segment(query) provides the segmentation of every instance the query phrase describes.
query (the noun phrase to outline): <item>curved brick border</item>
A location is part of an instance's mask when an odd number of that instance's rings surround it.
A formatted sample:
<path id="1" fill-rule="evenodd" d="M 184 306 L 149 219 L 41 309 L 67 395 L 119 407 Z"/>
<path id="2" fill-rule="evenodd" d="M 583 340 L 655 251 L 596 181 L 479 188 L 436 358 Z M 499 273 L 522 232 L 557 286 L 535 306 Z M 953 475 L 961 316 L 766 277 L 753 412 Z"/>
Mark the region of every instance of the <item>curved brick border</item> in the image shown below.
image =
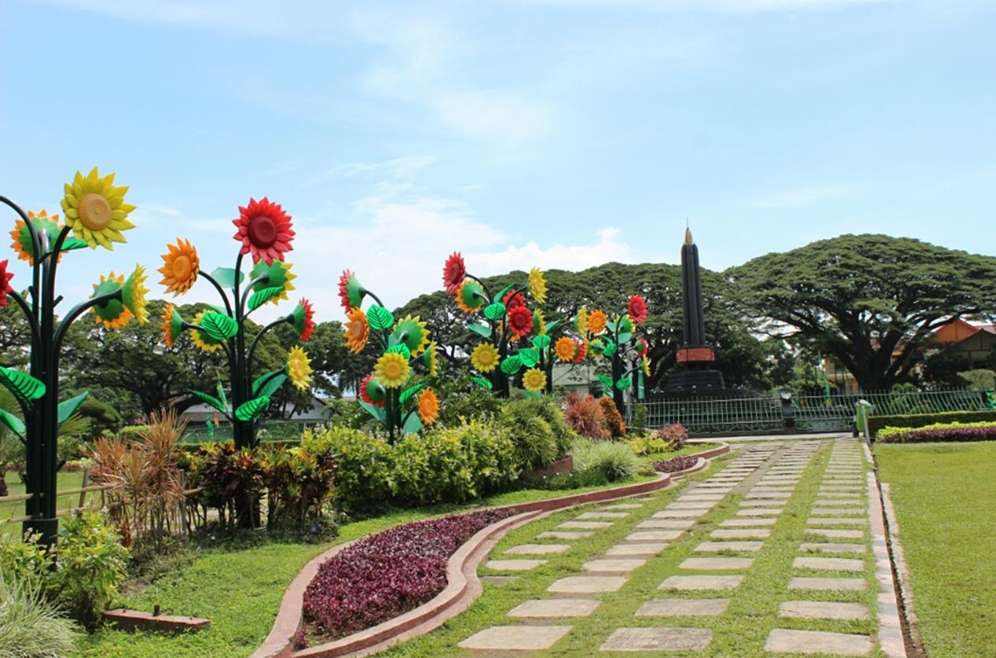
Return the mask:
<path id="1" fill-rule="evenodd" d="M 276 621 L 265 641 L 249 658 L 327 658 L 352 654 L 364 655 L 377 651 L 384 645 L 426 633 L 467 608 L 482 591 L 476 572 L 479 564 L 501 538 L 511 530 L 552 512 L 582 504 L 636 496 L 669 487 L 674 479 L 703 470 L 711 459 L 730 452 L 730 444 L 722 444 L 716 448 L 696 454 L 700 459 L 689 469 L 668 474 L 659 474 L 656 479 L 637 484 L 500 507 L 517 511 L 517 515 L 501 520 L 481 530 L 464 544 L 450 557 L 447 567 L 447 587 L 434 598 L 411 611 L 370 628 L 331 642 L 294 652 L 290 643 L 292 637 L 302 625 L 303 594 L 323 563 L 360 539 L 336 546 L 309 561 L 285 591 Z"/>

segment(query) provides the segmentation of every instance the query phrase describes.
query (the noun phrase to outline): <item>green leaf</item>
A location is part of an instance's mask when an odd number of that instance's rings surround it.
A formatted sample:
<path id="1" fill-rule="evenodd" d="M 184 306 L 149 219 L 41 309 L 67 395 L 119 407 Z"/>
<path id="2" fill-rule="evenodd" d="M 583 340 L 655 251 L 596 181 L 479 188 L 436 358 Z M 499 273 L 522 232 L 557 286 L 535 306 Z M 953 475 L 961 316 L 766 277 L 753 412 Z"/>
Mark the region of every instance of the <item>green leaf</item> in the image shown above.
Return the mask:
<path id="1" fill-rule="evenodd" d="M 211 312 L 205 314 L 201 320 L 200 329 L 210 340 L 216 343 L 222 343 L 234 337 L 238 332 L 238 323 L 233 319 L 227 315 L 219 313 Z"/>
<path id="2" fill-rule="evenodd" d="M 396 353 L 402 355 L 406 359 L 411 359 L 411 351 L 405 343 L 398 343 L 386 349 L 385 353 Z"/>
<path id="3" fill-rule="evenodd" d="M 384 408 L 373 405 L 362 400 L 359 400 L 359 405 L 373 417 L 380 422 L 384 424 L 386 417 L 386 412 Z"/>
<path id="4" fill-rule="evenodd" d="M 510 376 L 514 375 L 518 372 L 522 365 L 522 362 L 518 355 L 513 355 L 505 358 L 500 365 L 502 372 Z"/>
<path id="5" fill-rule="evenodd" d="M 618 335 L 618 341 L 620 345 L 624 344 L 628 342 L 632 339 L 632 333 L 622 333 Z"/>
<path id="6" fill-rule="evenodd" d="M 45 395 L 46 389 L 44 383 L 26 373 L 6 367 L 0 367 L 0 384 L 9 389 L 16 397 L 25 402 L 32 401 L 39 399 Z"/>
<path id="7" fill-rule="evenodd" d="M 389 310 L 377 304 L 374 304 L 369 307 L 367 314 L 368 323 L 373 330 L 384 331 L 391 328 L 394 323 L 394 316 Z"/>
<path id="8" fill-rule="evenodd" d="M 531 368 L 535 366 L 539 359 L 539 352 L 534 348 L 525 348 L 518 351 L 517 355 L 524 366 L 528 368 Z"/>
<path id="9" fill-rule="evenodd" d="M 190 393 L 206 404 L 220 412 L 226 414 L 228 413 L 227 405 L 220 400 L 209 394 L 195 390 Z"/>
<path id="10" fill-rule="evenodd" d="M 61 402 L 58 406 L 58 412 L 57 414 L 58 424 L 61 425 L 67 420 L 75 414 L 83 403 L 89 397 L 89 392 L 86 391 L 74 397 Z"/>
<path id="11" fill-rule="evenodd" d="M 228 407 L 228 401 L 221 381 L 219 380 L 216 385 L 217 398 L 221 401 L 226 408 Z"/>
<path id="12" fill-rule="evenodd" d="M 496 301 L 501 302 L 507 293 L 512 290 L 515 284 L 510 284 L 501 289 L 495 296 L 493 299 Z"/>
<path id="13" fill-rule="evenodd" d="M 490 338 L 492 334 L 492 330 L 490 326 L 476 323 L 470 323 L 467 328 L 471 331 L 485 338 Z"/>
<path id="14" fill-rule="evenodd" d="M 403 433 L 406 434 L 417 434 L 423 427 L 420 417 L 417 413 L 410 413 L 404 422 Z"/>
<path id="15" fill-rule="evenodd" d="M 632 383 L 632 378 L 628 375 L 619 379 L 615 383 L 616 388 L 622 391 L 624 391 L 631 387 Z"/>
<path id="16" fill-rule="evenodd" d="M 552 334 L 555 330 L 563 321 L 558 319 L 547 323 L 547 327 L 546 328 L 547 334 Z"/>
<path id="17" fill-rule="evenodd" d="M 551 342 L 551 337 L 548 335 L 542 335 L 540 336 L 536 336 L 532 339 L 532 343 L 534 347 L 538 350 L 542 350 L 550 346 Z M 549 326 L 548 329 L 549 332 Z"/>
<path id="18" fill-rule="evenodd" d="M 69 238 L 64 241 L 62 248 L 63 252 L 81 249 L 86 248 L 89 246 L 87 242 L 76 238 Z"/>
<path id="19" fill-rule="evenodd" d="M 24 440 L 26 432 L 26 427 L 23 421 L 17 416 L 3 409 L 0 409 L 0 422 L 4 425 L 20 438 Z"/>
<path id="20" fill-rule="evenodd" d="M 222 288 L 234 288 L 236 283 L 236 270 L 233 268 L 216 268 L 210 275 Z M 239 283 L 241 283 L 243 279 L 243 275 L 239 271 L 238 276 Z"/>
<path id="21" fill-rule="evenodd" d="M 506 312 L 506 308 L 504 304 L 500 302 L 494 302 L 485 307 L 483 313 L 486 318 L 493 321 L 497 321 L 503 318 Z"/>
<path id="22" fill-rule="evenodd" d="M 522 395 L 527 399 L 539 399 L 543 397 L 542 393 L 538 391 L 523 391 Z"/>
<path id="23" fill-rule="evenodd" d="M 240 405 L 235 412 L 235 416 L 239 421 L 248 422 L 255 419 L 266 410 L 270 402 L 269 396 L 259 396 Z"/>
<path id="24" fill-rule="evenodd" d="M 607 321 L 606 326 L 609 331 L 614 333 L 617 329 L 618 323 L 615 321 Z"/>
<path id="25" fill-rule="evenodd" d="M 472 376 L 471 379 L 475 384 L 486 390 L 493 390 L 493 386 L 492 382 L 488 379 L 480 376 Z"/>
<path id="26" fill-rule="evenodd" d="M 617 349 L 617 344 L 610 339 L 605 339 L 604 344 L 603 350 L 603 354 L 608 357 L 612 357 L 616 353 Z"/>
<path id="27" fill-rule="evenodd" d="M 598 374 L 597 377 L 598 380 L 606 391 L 611 390 L 613 386 L 613 382 L 612 378 L 607 375 L 603 374 Z"/>
<path id="28" fill-rule="evenodd" d="M 283 386 L 287 379 L 287 375 L 280 371 L 275 371 L 264 374 L 255 380 L 252 387 L 253 396 L 265 396 L 270 397 Z"/>
<path id="29" fill-rule="evenodd" d="M 250 311 L 254 311 L 264 304 L 283 293 L 285 288 L 282 286 L 277 287 L 267 287 L 253 293 L 248 302 L 248 307 Z"/>
<path id="30" fill-rule="evenodd" d="M 410 400 L 412 396 L 419 392 L 425 386 L 422 382 L 409 387 L 402 391 L 399 396 L 399 405 L 404 405 Z"/>

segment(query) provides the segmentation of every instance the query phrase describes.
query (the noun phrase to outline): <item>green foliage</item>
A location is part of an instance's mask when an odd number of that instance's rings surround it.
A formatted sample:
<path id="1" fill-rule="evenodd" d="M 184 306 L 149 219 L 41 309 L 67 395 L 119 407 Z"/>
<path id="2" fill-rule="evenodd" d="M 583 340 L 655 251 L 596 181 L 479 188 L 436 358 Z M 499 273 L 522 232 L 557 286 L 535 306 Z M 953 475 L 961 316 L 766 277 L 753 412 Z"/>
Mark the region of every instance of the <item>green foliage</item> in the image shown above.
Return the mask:
<path id="1" fill-rule="evenodd" d="M 964 423 L 992 421 L 996 423 L 996 411 L 956 411 L 954 412 L 945 412 L 884 416 L 870 416 L 868 420 L 869 430 L 874 439 L 884 427 L 903 428 L 918 428 L 937 423 L 951 423 L 960 422 Z"/>
<path id="2" fill-rule="evenodd" d="M 477 497 L 475 481 L 467 451 L 463 447 L 459 433 L 445 430 L 427 433 L 423 436 L 407 435 L 394 446 L 396 501 L 403 506 L 410 506 L 439 503 L 445 501 L 463 502 Z"/>
<path id="3" fill-rule="evenodd" d="M 271 530 L 277 529 L 299 533 L 303 532 L 310 533 L 312 528 L 322 529 L 325 519 L 324 510 L 334 494 L 335 458 L 327 451 L 312 451 L 310 443 L 291 448 L 281 447 L 260 448 L 262 465 L 264 470 L 264 482 L 267 489 L 267 527 Z"/>
<path id="4" fill-rule="evenodd" d="M 78 634 L 75 624 L 61 614 L 60 609 L 46 598 L 40 588 L 31 582 L 18 579 L 15 575 L 0 570 L 0 655 L 9 658 L 65 658 L 74 651 Z"/>
<path id="5" fill-rule="evenodd" d="M 391 446 L 381 438 L 372 436 L 360 430 L 337 426 L 321 430 L 306 431 L 302 438 L 302 446 L 316 454 L 328 454 L 334 457 L 336 464 L 336 487 L 335 498 L 339 507 L 347 511 L 363 511 L 383 506 L 392 498 L 395 487 L 393 478 L 394 456 Z"/>
<path id="6" fill-rule="evenodd" d="M 886 427 L 877 432 L 876 441 L 883 443 L 906 443 L 929 442 L 966 441 L 985 441 L 996 440 L 996 421 L 983 421 L 970 423 L 962 422 L 936 423 L 914 428 Z"/>
<path id="7" fill-rule="evenodd" d="M 439 423 L 446 425 L 454 425 L 466 420 L 494 418 L 501 412 L 503 401 L 496 396 L 472 382 L 466 374 L 446 379 L 439 388 L 441 403 Z"/>
<path id="8" fill-rule="evenodd" d="M 573 457 L 575 471 L 582 475 L 591 474 L 606 482 L 614 482 L 628 479 L 636 475 L 640 468 L 641 462 L 632 449 L 623 442 L 593 441 L 583 438 L 579 438 L 574 442 L 571 453 Z"/>
<path id="9" fill-rule="evenodd" d="M 551 397 L 542 397 L 538 398 L 516 400 L 508 402 L 504 405 L 503 410 L 514 409 L 512 413 L 525 414 L 531 414 L 544 420 L 550 427 L 557 445 L 557 457 L 565 455 L 570 451 L 573 441 L 577 435 L 568 424 L 559 403 Z"/>
<path id="10" fill-rule="evenodd" d="M 561 441 L 568 443 L 572 434 L 565 428 L 562 414 L 547 400 L 536 398 L 509 401 L 503 406 L 499 419 L 500 426 L 508 434 L 515 445 L 517 460 L 524 470 L 538 469 L 551 463 L 562 453 L 560 449 Z M 556 433 L 550 420 L 559 425 Z"/>
<path id="11" fill-rule="evenodd" d="M 220 524 L 224 527 L 252 527 L 256 506 L 264 486 L 264 469 L 254 451 L 236 448 L 233 443 L 213 444 L 201 449 L 190 457 L 191 483 L 202 490 L 197 496 L 200 503 L 218 510 Z"/>
<path id="12" fill-rule="evenodd" d="M 991 391 L 996 390 L 996 371 L 985 369 L 976 369 L 958 373 L 959 378 L 967 384 L 974 390 L 979 391 Z"/>
<path id="13" fill-rule="evenodd" d="M 28 534 L 23 541 L 0 541 L 0 573 L 20 583 L 27 583 L 34 588 L 42 587 L 45 583 L 51 561 L 46 549 L 38 541 L 38 536 L 34 534 Z"/>

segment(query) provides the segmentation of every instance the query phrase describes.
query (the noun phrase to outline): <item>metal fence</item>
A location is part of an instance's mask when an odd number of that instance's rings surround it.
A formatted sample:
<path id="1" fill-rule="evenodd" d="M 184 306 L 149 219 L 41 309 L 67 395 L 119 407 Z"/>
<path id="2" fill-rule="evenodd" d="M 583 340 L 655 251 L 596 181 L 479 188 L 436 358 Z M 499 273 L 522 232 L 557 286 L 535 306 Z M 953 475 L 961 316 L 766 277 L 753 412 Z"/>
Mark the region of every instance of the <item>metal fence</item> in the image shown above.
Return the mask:
<path id="1" fill-rule="evenodd" d="M 990 398 L 986 393 L 964 389 L 931 391 L 905 391 L 803 396 L 793 397 L 787 407 L 778 396 L 731 398 L 726 399 L 704 398 L 671 399 L 630 404 L 627 410 L 627 420 L 632 426 L 642 419 L 647 428 L 657 428 L 674 423 L 682 423 L 693 435 L 721 435 L 779 433 L 787 430 L 786 418 L 792 418 L 794 432 L 836 432 L 852 430 L 856 403 L 863 399 L 871 403 L 874 415 L 895 415 L 957 411 L 990 410 Z"/>

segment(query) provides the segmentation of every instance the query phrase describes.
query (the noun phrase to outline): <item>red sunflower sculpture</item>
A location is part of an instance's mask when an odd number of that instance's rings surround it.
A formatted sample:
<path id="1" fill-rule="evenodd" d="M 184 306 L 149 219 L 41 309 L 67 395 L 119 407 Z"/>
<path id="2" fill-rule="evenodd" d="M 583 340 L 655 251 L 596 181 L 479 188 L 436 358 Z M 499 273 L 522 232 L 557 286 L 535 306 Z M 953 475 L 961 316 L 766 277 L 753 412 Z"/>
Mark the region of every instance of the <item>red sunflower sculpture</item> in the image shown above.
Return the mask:
<path id="1" fill-rule="evenodd" d="M 232 222 L 239 229 L 233 238 L 242 243 L 241 254 L 252 254 L 254 263 L 264 260 L 267 264 L 272 264 L 273 260 L 284 260 L 284 254 L 292 249 L 291 243 L 295 235 L 290 217 L 279 204 L 273 203 L 264 197 L 258 201 L 251 198 L 247 206 L 239 208 L 240 216 Z"/>
<path id="2" fill-rule="evenodd" d="M 515 308 L 526 306 L 526 302 L 525 297 L 522 292 L 516 291 L 510 291 L 503 297 L 502 301 L 508 311 L 510 311 Z"/>
<path id="3" fill-rule="evenodd" d="M 629 297 L 627 308 L 627 312 L 634 323 L 638 325 L 646 321 L 648 317 L 648 308 L 647 303 L 644 297 L 640 295 L 633 295 Z"/>
<path id="4" fill-rule="evenodd" d="M 466 277 L 466 269 L 465 262 L 462 256 L 459 252 L 454 252 L 449 256 L 444 265 L 443 272 L 443 281 L 446 291 L 450 294 L 454 294 L 463 283 Z"/>
<path id="5" fill-rule="evenodd" d="M 533 316 L 530 310 L 523 305 L 511 308 L 508 312 L 508 324 L 509 330 L 518 340 L 530 334 L 533 328 Z"/>
<path id="6" fill-rule="evenodd" d="M 6 307 L 9 302 L 8 296 L 15 291 L 10 287 L 10 282 L 13 277 L 13 274 L 7 271 L 8 263 L 7 259 L 0 262 L 0 307 Z"/>

